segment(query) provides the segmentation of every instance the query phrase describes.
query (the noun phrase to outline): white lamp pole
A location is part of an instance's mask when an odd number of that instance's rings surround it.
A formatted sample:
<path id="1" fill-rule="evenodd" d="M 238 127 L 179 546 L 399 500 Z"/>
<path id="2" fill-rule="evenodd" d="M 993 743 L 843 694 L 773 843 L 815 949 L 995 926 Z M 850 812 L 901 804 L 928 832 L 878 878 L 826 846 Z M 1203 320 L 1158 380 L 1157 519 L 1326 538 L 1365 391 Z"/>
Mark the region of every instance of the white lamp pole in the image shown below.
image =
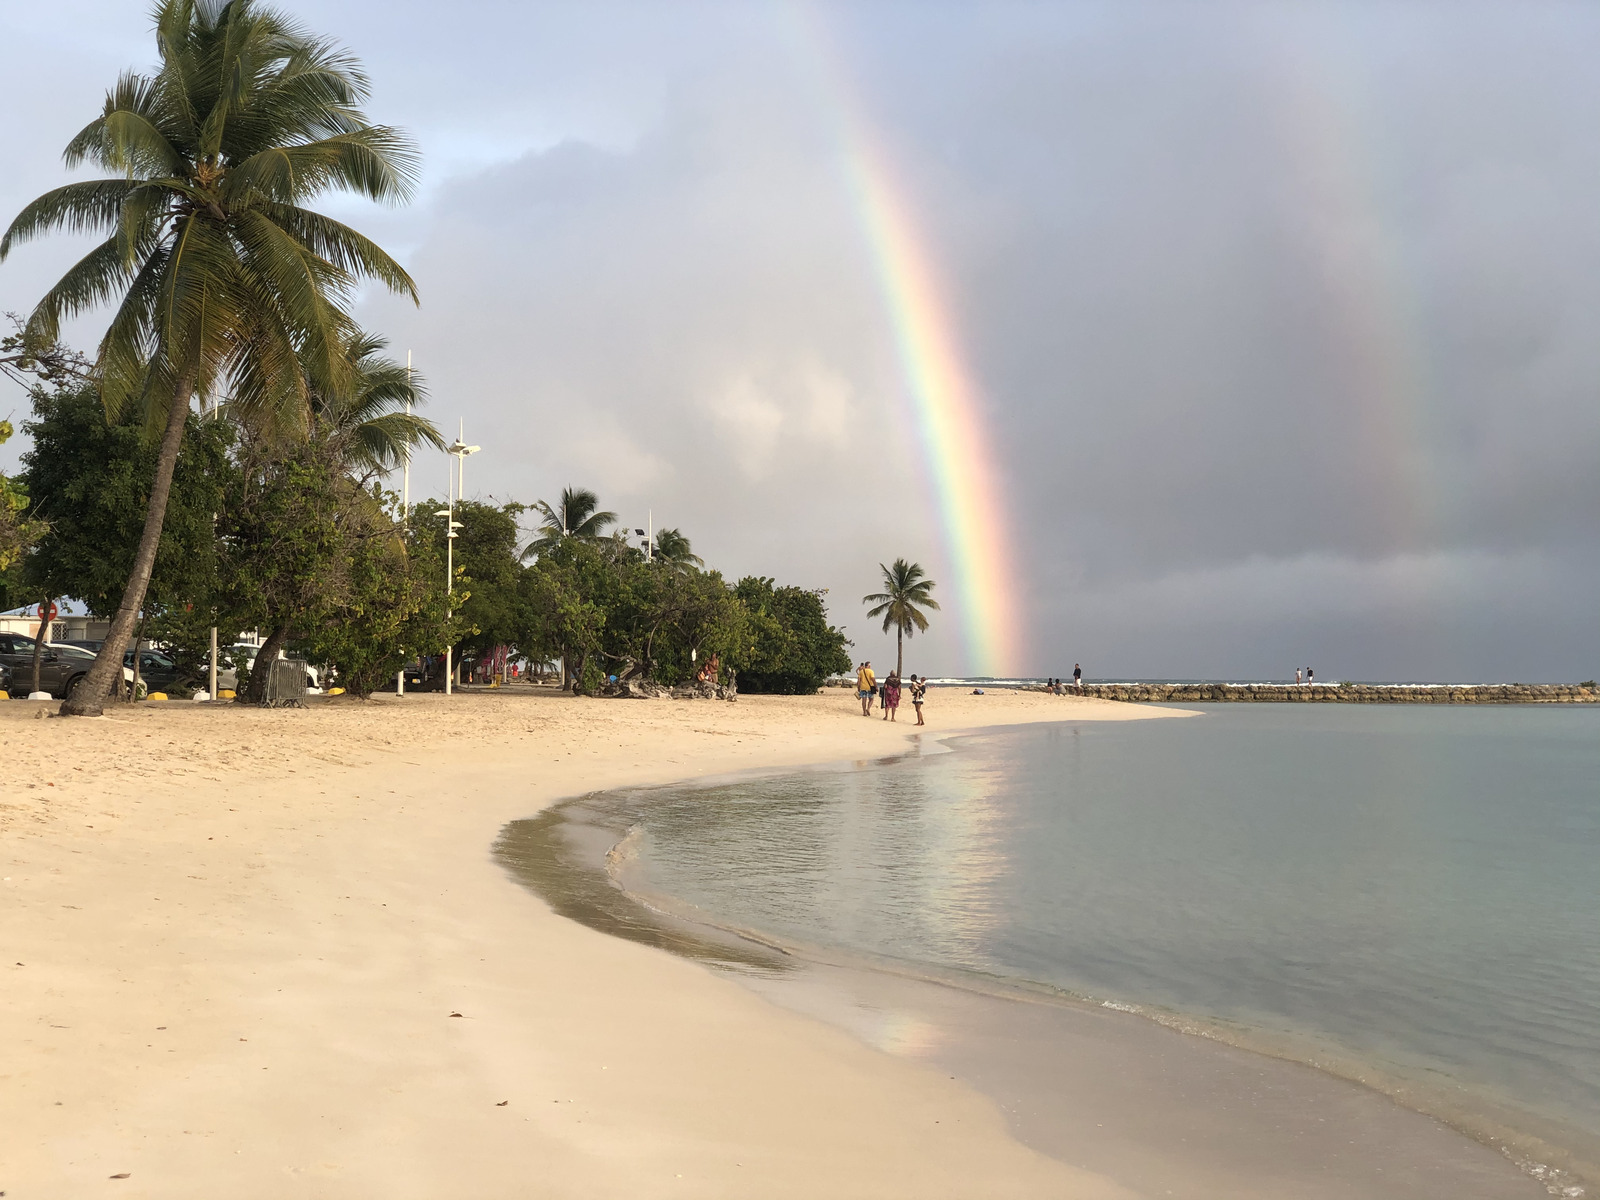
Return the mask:
<path id="1" fill-rule="evenodd" d="M 409 472 L 411 452 L 409 436 L 405 446 L 402 480 L 402 527 L 408 526 L 409 518 Z M 407 374 L 406 411 L 408 418 L 412 412 L 411 397 L 412 352 L 408 349 L 407 358 Z M 405 672 L 403 665 L 397 672 L 397 696 L 404 696 Z"/>
<path id="2" fill-rule="evenodd" d="M 452 472 L 449 507 L 436 515 L 446 516 L 448 520 L 447 541 L 447 598 L 453 592 L 453 541 L 462 525 L 454 521 L 453 510 L 458 498 L 465 495 L 461 482 L 464 478 L 464 462 L 466 457 L 479 451 L 482 447 L 464 444 L 462 436 L 458 433 L 458 438 L 446 451 L 456 460 Z M 453 642 L 446 646 L 446 695 L 453 695 Z M 453 608 L 447 610 L 447 618 L 453 615 Z"/>

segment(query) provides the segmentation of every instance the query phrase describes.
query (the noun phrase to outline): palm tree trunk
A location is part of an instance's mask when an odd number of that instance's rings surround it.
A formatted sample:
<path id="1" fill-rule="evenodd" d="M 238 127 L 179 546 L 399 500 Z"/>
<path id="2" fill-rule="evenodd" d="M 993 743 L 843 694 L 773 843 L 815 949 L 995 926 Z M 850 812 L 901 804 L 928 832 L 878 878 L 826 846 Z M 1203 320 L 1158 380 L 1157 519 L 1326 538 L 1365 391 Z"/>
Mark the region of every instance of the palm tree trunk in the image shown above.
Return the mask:
<path id="1" fill-rule="evenodd" d="M 897 678 L 903 678 L 903 644 L 904 628 L 900 626 L 897 630 L 897 664 L 895 673 Z"/>
<path id="2" fill-rule="evenodd" d="M 193 389 L 192 375 L 184 375 L 176 389 L 160 447 L 143 530 L 127 585 L 96 661 L 79 687 L 64 701 L 58 713 L 64 716 L 100 716 L 114 681 L 120 683 L 124 652 L 145 598 L 159 544 L 176 463 L 190 407 Z"/>

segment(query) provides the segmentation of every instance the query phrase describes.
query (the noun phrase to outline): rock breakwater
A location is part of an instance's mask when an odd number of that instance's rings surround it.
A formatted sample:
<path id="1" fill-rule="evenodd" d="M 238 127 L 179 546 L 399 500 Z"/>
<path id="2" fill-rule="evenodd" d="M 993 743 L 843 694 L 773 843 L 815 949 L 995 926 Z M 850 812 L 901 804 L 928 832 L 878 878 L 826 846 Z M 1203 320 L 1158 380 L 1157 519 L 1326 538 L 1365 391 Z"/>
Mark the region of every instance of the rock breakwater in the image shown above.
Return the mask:
<path id="1" fill-rule="evenodd" d="M 1285 684 L 1124 684 L 1085 684 L 1080 691 L 1067 687 L 1067 693 L 1120 701 L 1174 703 L 1258 702 L 1283 703 L 1432 704 L 1600 703 L 1600 690 L 1590 686 L 1510 684 L 1459 685 Z"/>

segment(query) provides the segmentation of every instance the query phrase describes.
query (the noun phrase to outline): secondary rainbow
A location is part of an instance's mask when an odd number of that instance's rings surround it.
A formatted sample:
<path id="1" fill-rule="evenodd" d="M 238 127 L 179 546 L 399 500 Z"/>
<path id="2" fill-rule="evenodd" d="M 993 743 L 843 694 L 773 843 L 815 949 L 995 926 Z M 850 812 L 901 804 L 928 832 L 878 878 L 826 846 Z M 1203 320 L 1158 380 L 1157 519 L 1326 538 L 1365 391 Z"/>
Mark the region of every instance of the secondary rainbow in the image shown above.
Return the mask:
<path id="1" fill-rule="evenodd" d="M 980 675 L 1003 675 L 1019 669 L 1019 618 L 1007 508 L 978 393 L 966 365 L 935 265 L 887 157 L 871 136 L 869 124 L 838 71 L 829 69 L 820 32 L 802 9 L 789 9 L 819 71 L 823 101 L 831 112 L 843 170 L 889 320 L 928 475 L 936 500 L 963 626 L 969 669 Z"/>

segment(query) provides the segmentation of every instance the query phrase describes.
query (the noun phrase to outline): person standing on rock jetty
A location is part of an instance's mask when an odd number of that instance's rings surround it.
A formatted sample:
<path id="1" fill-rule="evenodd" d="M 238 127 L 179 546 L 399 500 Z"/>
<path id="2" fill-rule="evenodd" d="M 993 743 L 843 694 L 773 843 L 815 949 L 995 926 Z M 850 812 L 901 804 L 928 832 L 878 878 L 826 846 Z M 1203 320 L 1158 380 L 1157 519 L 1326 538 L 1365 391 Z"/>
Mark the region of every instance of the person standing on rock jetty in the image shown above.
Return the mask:
<path id="1" fill-rule="evenodd" d="M 1298 666 L 1295 673 L 1295 683 L 1297 686 L 1302 684 L 1302 670 Z"/>
<path id="2" fill-rule="evenodd" d="M 1312 668 L 1308 666 L 1306 669 L 1306 683 L 1308 686 L 1314 684 L 1314 672 Z"/>
<path id="3" fill-rule="evenodd" d="M 1075 663 L 1073 675 L 1073 685 L 1075 689 L 1081 690 L 1082 684 L 1082 674 L 1081 665 Z"/>

